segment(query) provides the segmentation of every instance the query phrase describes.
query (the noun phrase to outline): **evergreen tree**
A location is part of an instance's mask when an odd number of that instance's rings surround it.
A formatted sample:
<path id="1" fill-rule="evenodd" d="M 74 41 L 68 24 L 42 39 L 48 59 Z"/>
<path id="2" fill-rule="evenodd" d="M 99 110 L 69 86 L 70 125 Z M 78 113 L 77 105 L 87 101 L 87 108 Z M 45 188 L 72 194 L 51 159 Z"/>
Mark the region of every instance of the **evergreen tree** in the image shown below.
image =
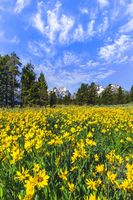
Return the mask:
<path id="1" fill-rule="evenodd" d="M 35 78 L 36 80 L 36 76 L 34 72 L 34 68 L 32 64 L 30 63 L 27 64 L 27 65 L 23 67 L 22 71 L 21 82 L 21 98 L 22 104 L 23 106 L 30 105 L 33 103 L 33 90 L 35 90 L 36 85 Z M 35 92 L 37 92 L 36 90 Z"/>
<path id="2" fill-rule="evenodd" d="M 133 84 L 130 90 L 130 98 L 133 103 Z"/>
<path id="3" fill-rule="evenodd" d="M 109 105 L 114 104 L 114 94 L 112 90 L 111 84 L 109 84 L 102 93 L 102 103 L 106 105 Z"/>
<path id="4" fill-rule="evenodd" d="M 8 76 L 10 81 L 10 98 L 11 106 L 14 107 L 15 103 L 16 100 L 17 102 L 17 89 L 19 88 L 19 84 L 18 79 L 17 79 L 20 74 L 19 68 L 21 65 L 21 63 L 19 57 L 14 53 L 12 53 L 7 62 L 7 65 L 9 68 Z"/>
<path id="5" fill-rule="evenodd" d="M 121 86 L 118 88 L 117 97 L 117 104 L 124 104 L 125 102 L 125 94 Z"/>
<path id="6" fill-rule="evenodd" d="M 63 99 L 62 102 L 63 100 L 63 104 L 68 105 L 71 103 L 71 96 L 70 95 L 66 95 Z"/>
<path id="7" fill-rule="evenodd" d="M 39 91 L 40 93 L 38 83 L 36 80 L 31 86 L 29 90 L 29 100 L 26 105 L 34 107 L 33 106 L 41 105 L 40 104 L 40 100 Z"/>
<path id="8" fill-rule="evenodd" d="M 52 107 L 56 105 L 57 103 L 57 97 L 55 93 L 56 92 L 51 91 L 49 95 L 49 101 L 50 107 Z"/>
<path id="9" fill-rule="evenodd" d="M 90 104 L 95 105 L 97 102 L 98 98 L 97 91 L 97 87 L 95 83 L 93 81 L 90 86 L 88 88 L 88 104 Z"/>
<path id="10" fill-rule="evenodd" d="M 11 73 L 9 73 L 9 66 L 7 64 L 8 60 L 9 62 L 10 57 L 7 55 L 3 56 L 1 56 L 0 61 L 0 102 L 1 106 L 10 106 L 11 104 L 11 83 L 10 81 Z"/>
<path id="11" fill-rule="evenodd" d="M 131 101 L 130 93 L 129 92 L 125 92 L 125 102 L 123 103 L 130 103 Z"/>
<path id="12" fill-rule="evenodd" d="M 76 96 L 76 100 L 77 104 L 82 105 L 89 103 L 88 102 L 88 84 L 83 84 L 83 82 L 77 92 Z"/>
<path id="13" fill-rule="evenodd" d="M 48 93 L 47 89 L 48 89 L 44 74 L 42 73 L 41 73 L 38 79 L 38 86 L 39 100 L 39 105 L 42 106 L 46 106 L 48 103 Z"/>
<path id="14" fill-rule="evenodd" d="M 3 58 L 4 57 L 0 56 L 0 105 L 1 107 L 5 105 L 4 98 L 4 73 L 3 62 Z"/>

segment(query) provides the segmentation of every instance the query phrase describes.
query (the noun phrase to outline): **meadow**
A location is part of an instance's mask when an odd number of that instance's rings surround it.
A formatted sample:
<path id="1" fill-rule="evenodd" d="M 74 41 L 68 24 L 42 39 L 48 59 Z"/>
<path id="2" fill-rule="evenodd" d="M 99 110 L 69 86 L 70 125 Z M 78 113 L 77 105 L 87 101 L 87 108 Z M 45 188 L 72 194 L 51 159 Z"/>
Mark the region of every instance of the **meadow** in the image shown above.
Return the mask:
<path id="1" fill-rule="evenodd" d="M 11 110 L 4 109 L 0 110 L 0 196 L 0 200 L 76 200 L 131 200 L 133 192 L 133 135 L 133 107 L 81 107 L 71 106 L 62 108 L 46 108 L 34 109 L 30 108 Z"/>

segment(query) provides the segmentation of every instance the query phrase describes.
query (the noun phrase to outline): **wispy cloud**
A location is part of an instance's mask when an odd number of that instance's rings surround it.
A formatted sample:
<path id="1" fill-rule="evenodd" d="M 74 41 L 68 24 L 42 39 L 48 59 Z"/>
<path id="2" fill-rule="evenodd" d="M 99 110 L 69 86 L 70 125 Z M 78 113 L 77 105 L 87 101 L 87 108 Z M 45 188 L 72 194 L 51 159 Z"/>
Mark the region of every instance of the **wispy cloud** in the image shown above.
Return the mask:
<path id="1" fill-rule="evenodd" d="M 20 41 L 17 36 L 14 36 L 10 38 L 7 38 L 4 32 L 2 30 L 0 33 L 0 42 L 5 43 L 18 44 Z"/>
<path id="2" fill-rule="evenodd" d="M 120 28 L 120 32 L 123 33 L 127 33 L 133 31 L 133 19 L 130 20 L 125 24 L 121 27 Z"/>
<path id="3" fill-rule="evenodd" d="M 41 3 L 38 3 L 38 8 L 37 13 L 33 16 L 32 21 L 33 19 L 33 26 L 39 31 L 43 34 L 45 33 L 45 26 L 44 22 L 42 18 Z"/>
<path id="4" fill-rule="evenodd" d="M 61 15 L 60 13 L 61 3 L 58 2 L 54 5 L 56 6 L 52 9 L 47 11 L 46 21 L 45 19 L 44 21 L 44 15 L 43 17 L 42 10 L 43 6 L 41 4 L 41 7 L 39 2 L 38 5 L 38 11 L 33 18 L 33 26 L 34 26 L 43 34 L 48 38 L 50 43 L 56 42 L 58 37 L 58 41 L 62 43 L 67 42 L 69 38 L 68 35 L 69 32 L 72 28 L 74 24 L 74 19 L 71 17 L 64 14 Z"/>
<path id="5" fill-rule="evenodd" d="M 129 4 L 128 3 L 127 8 L 125 14 L 133 16 L 133 2 Z"/>
<path id="6" fill-rule="evenodd" d="M 21 12 L 25 7 L 29 5 L 31 0 L 17 0 L 16 3 L 15 10 L 14 8 L 15 13 L 21 13 Z"/>
<path id="7" fill-rule="evenodd" d="M 89 14 L 89 12 L 87 8 L 83 7 L 81 7 L 80 10 L 81 14 Z"/>
<path id="8" fill-rule="evenodd" d="M 103 23 L 101 23 L 98 27 L 98 31 L 101 35 L 101 33 L 105 33 L 107 30 L 109 26 L 109 22 L 108 17 L 104 17 L 103 19 Z"/>
<path id="9" fill-rule="evenodd" d="M 67 15 L 62 15 L 61 19 L 60 20 L 60 30 L 59 41 L 62 43 L 67 42 L 69 38 L 68 36 L 69 32 L 72 28 L 74 24 L 74 20 L 70 17 L 65 16 Z"/>
<path id="10" fill-rule="evenodd" d="M 81 24 L 79 24 L 77 28 L 75 30 L 73 34 L 72 39 L 75 41 L 80 41 L 84 40 L 85 34 L 85 33 Z"/>
<path id="11" fill-rule="evenodd" d="M 100 48 L 99 54 L 100 58 L 101 58 L 108 62 L 122 62 L 122 59 L 124 63 L 127 59 L 127 57 L 125 57 L 125 53 L 132 48 L 133 42 L 130 36 L 126 35 L 121 35 L 120 37 L 115 40 L 113 44 L 106 45 Z M 123 59 L 123 56 L 126 58 L 126 59 Z"/>
<path id="12" fill-rule="evenodd" d="M 107 6 L 108 6 L 109 3 L 108 0 L 98 0 L 100 7 L 103 8 Z"/>

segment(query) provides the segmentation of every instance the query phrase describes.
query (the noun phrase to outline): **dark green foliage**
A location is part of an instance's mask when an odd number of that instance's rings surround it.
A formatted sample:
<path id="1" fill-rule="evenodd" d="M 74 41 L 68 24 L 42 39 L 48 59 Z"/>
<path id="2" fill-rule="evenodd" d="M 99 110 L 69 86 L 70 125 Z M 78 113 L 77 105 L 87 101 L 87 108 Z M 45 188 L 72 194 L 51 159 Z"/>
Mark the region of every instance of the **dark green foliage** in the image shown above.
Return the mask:
<path id="1" fill-rule="evenodd" d="M 19 68 L 21 65 L 19 59 L 15 53 L 13 53 L 10 55 L 0 56 L 0 106 L 9 106 L 14 107 L 18 100 L 18 95 L 19 83 L 18 79 L 20 74 Z"/>
<path id="2" fill-rule="evenodd" d="M 36 83 L 35 81 L 36 77 L 34 70 L 34 66 L 30 63 L 27 64 L 27 65 L 23 67 L 22 71 L 21 82 L 21 101 L 23 106 L 31 105 L 35 103 L 33 103 L 34 101 L 34 96 L 35 96 L 37 95 L 32 93 L 35 92 L 35 88 L 37 88 Z"/>
<path id="3" fill-rule="evenodd" d="M 16 101 L 15 96 L 17 99 L 17 90 L 19 86 L 19 82 L 18 82 L 17 78 L 20 74 L 19 68 L 21 65 L 21 63 L 19 57 L 14 53 L 12 53 L 8 61 L 7 60 L 7 65 L 9 68 L 9 72 L 8 70 L 9 76 L 8 75 L 10 82 L 10 96 L 11 106 L 14 107 L 15 103 L 15 99 Z"/>
<path id="4" fill-rule="evenodd" d="M 123 103 L 130 103 L 131 101 L 130 93 L 129 92 L 125 92 L 125 102 Z"/>
<path id="5" fill-rule="evenodd" d="M 48 103 L 48 93 L 47 89 L 48 89 L 44 74 L 42 73 L 41 73 L 38 79 L 38 94 L 39 98 L 38 105 L 42 106 L 46 106 Z"/>
<path id="6" fill-rule="evenodd" d="M 90 104 L 95 105 L 97 102 L 98 98 L 97 91 L 97 87 L 95 83 L 93 81 L 90 86 L 88 88 L 88 104 Z"/>
<path id="7" fill-rule="evenodd" d="M 133 103 L 133 84 L 130 91 L 130 98 Z"/>
<path id="8" fill-rule="evenodd" d="M 124 104 L 125 102 L 125 93 L 122 88 L 121 85 L 118 89 L 117 96 L 117 104 Z"/>
<path id="9" fill-rule="evenodd" d="M 49 101 L 50 107 L 52 107 L 56 105 L 57 103 L 57 97 L 55 93 L 56 92 L 52 92 L 52 90 L 49 95 Z"/>
<path id="10" fill-rule="evenodd" d="M 83 82 L 77 92 L 76 96 L 76 100 L 77 104 L 81 105 L 88 104 L 88 84 L 83 84 Z"/>
<path id="11" fill-rule="evenodd" d="M 111 84 L 109 84 L 102 93 L 102 103 L 106 105 L 109 105 L 114 104 L 115 95 L 114 94 L 112 90 Z"/>
<path id="12" fill-rule="evenodd" d="M 71 96 L 70 95 L 66 95 L 63 99 L 62 102 L 64 105 L 68 105 L 71 104 Z"/>

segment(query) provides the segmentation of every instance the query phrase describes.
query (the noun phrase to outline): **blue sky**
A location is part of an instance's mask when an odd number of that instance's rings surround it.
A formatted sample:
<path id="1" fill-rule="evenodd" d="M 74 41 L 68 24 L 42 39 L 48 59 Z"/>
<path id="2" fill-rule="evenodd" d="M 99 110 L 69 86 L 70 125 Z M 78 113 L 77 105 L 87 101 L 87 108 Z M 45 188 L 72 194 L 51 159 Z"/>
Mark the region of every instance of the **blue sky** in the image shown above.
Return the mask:
<path id="1" fill-rule="evenodd" d="M 23 63 L 25 64 L 30 61 L 34 64 L 36 73 L 44 72 L 50 89 L 54 86 L 65 86 L 72 92 L 77 90 L 81 83 L 89 83 L 93 81 L 102 85 L 105 86 L 110 83 L 121 84 L 125 89 L 129 89 L 133 83 L 133 0 L 57 0 L 0 0 L 0 53 L 1 55 L 15 51 Z"/>

